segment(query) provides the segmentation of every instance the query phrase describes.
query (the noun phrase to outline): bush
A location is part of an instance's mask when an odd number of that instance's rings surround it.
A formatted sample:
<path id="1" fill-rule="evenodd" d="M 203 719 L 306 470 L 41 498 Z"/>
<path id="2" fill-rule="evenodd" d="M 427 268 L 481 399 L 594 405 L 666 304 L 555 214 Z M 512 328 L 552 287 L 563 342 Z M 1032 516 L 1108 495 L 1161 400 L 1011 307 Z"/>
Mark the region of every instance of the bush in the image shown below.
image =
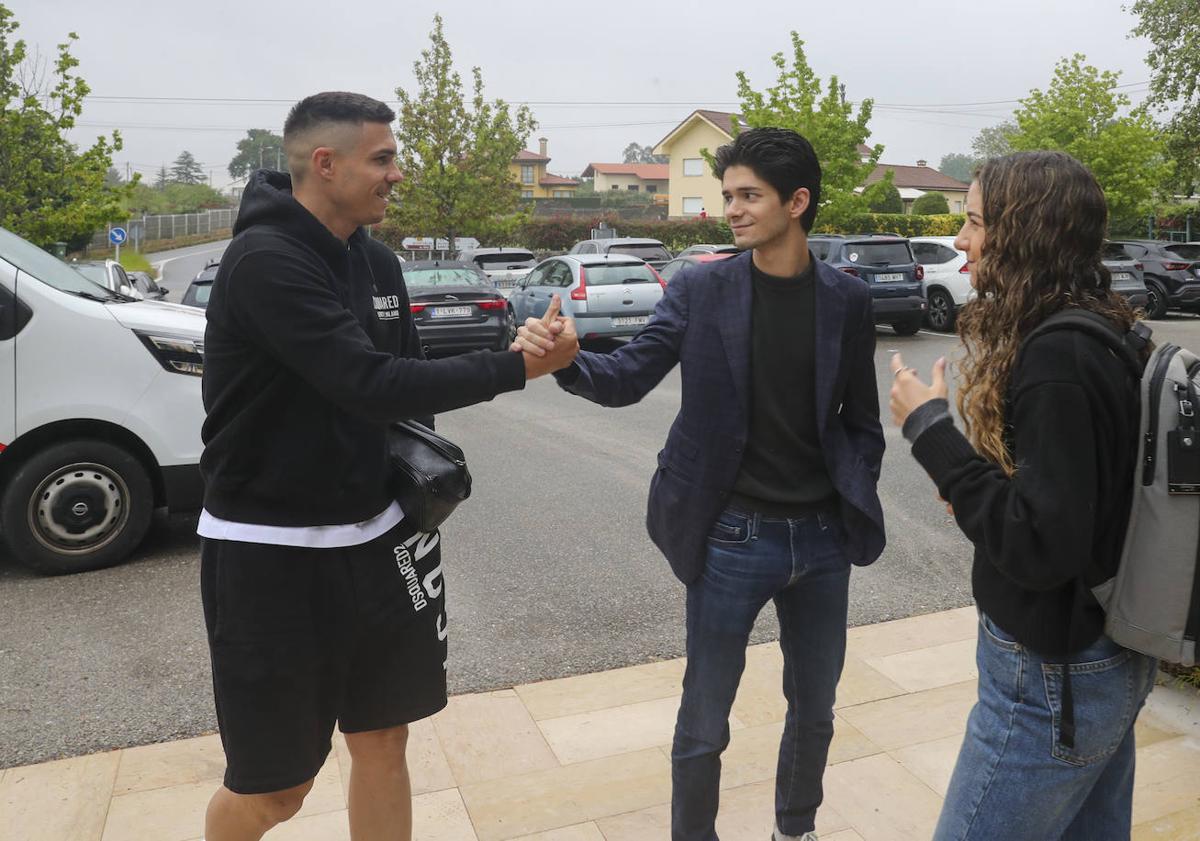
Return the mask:
<path id="1" fill-rule="evenodd" d="M 918 197 L 913 203 L 911 210 L 912 214 L 925 215 L 949 214 L 949 204 L 944 194 L 937 192 L 930 192 Z"/>
<path id="2" fill-rule="evenodd" d="M 862 195 L 870 211 L 877 213 L 891 213 L 902 214 L 905 208 L 898 189 L 894 185 L 891 178 L 884 177 L 884 180 L 872 184 L 863 191 Z"/>
<path id="3" fill-rule="evenodd" d="M 897 234 L 905 237 L 920 236 L 952 236 L 957 234 L 965 220 L 965 215 L 958 214 L 917 215 L 869 213 L 850 215 L 843 223 L 835 225 L 816 225 L 816 233 L 865 233 L 872 232 Z"/>

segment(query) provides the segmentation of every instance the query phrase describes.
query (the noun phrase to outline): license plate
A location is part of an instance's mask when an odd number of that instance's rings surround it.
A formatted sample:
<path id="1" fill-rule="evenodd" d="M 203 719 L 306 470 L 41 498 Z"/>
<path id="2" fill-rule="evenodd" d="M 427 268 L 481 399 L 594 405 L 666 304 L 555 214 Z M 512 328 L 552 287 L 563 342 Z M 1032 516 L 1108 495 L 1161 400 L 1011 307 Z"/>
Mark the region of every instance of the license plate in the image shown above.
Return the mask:
<path id="1" fill-rule="evenodd" d="M 904 273 L 885 273 L 881 274 L 876 274 L 874 278 L 876 282 L 894 282 L 903 281 L 905 277 Z"/>
<path id="2" fill-rule="evenodd" d="M 469 306 L 452 306 L 448 307 L 431 307 L 430 314 L 432 318 L 441 318 L 462 317 L 472 315 L 473 308 Z"/>
<path id="3" fill-rule="evenodd" d="M 629 316 L 625 317 L 612 317 L 612 326 L 637 326 L 644 325 L 648 323 L 649 316 Z"/>
<path id="4" fill-rule="evenodd" d="M 1125 281 L 1132 280 L 1133 276 L 1127 272 L 1116 272 L 1112 274 L 1112 279 L 1115 281 Z"/>

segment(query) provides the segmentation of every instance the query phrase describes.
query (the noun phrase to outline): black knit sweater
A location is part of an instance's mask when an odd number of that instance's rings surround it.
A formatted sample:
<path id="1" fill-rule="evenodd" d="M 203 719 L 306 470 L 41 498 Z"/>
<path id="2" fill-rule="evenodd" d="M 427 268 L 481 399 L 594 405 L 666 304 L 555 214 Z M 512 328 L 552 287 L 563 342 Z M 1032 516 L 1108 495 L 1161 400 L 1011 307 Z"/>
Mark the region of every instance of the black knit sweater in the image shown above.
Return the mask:
<path id="1" fill-rule="evenodd" d="M 1126 366 L 1099 339 L 1075 330 L 1059 330 L 1036 337 L 1023 348 L 1011 380 L 1006 415 L 1010 428 L 1010 449 L 1017 469 L 1012 478 L 978 453 L 947 416 L 921 433 L 913 445 L 913 454 L 937 484 L 941 496 L 952 505 L 957 523 L 975 546 L 972 580 L 976 603 L 999 627 L 1042 656 L 1064 656 L 1092 644 L 1103 632 L 1104 616 L 1089 588 L 1113 575 L 1119 560 L 1127 524 L 1137 446 L 1138 409 L 1136 384 Z"/>

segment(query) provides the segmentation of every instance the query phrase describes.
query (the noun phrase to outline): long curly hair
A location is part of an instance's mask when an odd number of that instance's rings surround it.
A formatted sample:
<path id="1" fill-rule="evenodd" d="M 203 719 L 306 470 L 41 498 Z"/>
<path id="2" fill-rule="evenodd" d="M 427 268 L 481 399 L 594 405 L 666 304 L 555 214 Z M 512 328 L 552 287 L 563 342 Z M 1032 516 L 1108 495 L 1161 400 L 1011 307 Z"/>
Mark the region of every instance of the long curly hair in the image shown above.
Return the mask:
<path id="1" fill-rule="evenodd" d="M 1006 428 L 1007 395 L 1020 343 L 1042 321 L 1063 308 L 1080 308 L 1097 312 L 1127 331 L 1136 318 L 1130 305 L 1111 289 L 1111 275 L 1100 259 L 1107 226 L 1107 207 L 1102 189 L 1088 169 L 1065 152 L 1021 152 L 987 161 L 974 177 L 982 199 L 984 242 L 971 279 L 978 295 L 964 307 L 957 321 L 965 352 L 960 368 L 962 383 L 956 398 L 968 435 L 977 450 L 1011 476 L 1016 472 Z"/>

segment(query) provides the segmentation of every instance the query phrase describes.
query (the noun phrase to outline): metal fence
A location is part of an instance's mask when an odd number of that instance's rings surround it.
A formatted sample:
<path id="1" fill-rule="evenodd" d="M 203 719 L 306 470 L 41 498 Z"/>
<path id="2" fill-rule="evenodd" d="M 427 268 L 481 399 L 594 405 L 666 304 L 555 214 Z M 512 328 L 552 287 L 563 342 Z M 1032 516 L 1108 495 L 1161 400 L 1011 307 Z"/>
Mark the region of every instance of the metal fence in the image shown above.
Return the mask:
<path id="1" fill-rule="evenodd" d="M 231 230 L 238 214 L 238 208 L 208 209 L 200 213 L 155 215 L 132 218 L 118 226 L 126 228 L 129 243 L 137 250 L 141 250 L 143 243 L 189 236 L 204 235 Z M 95 233 L 90 244 L 91 248 L 103 248 L 108 246 L 108 229 Z"/>

